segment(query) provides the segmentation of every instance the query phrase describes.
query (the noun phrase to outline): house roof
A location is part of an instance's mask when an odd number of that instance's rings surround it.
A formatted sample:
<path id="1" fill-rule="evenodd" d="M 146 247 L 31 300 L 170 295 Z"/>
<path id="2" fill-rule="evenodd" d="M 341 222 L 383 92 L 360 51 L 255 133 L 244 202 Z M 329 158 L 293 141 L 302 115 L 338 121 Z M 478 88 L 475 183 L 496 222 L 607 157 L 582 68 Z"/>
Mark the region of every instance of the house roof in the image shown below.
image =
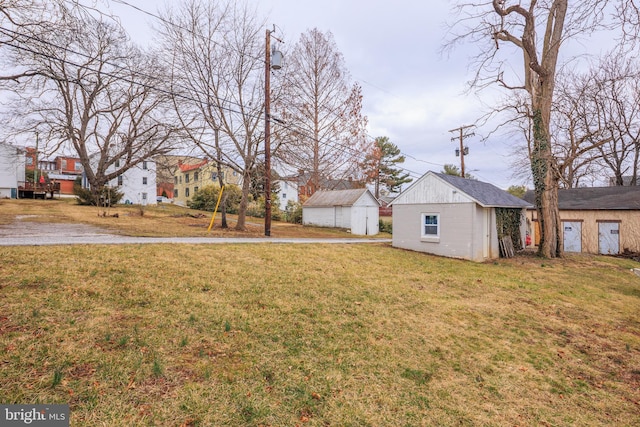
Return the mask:
<path id="1" fill-rule="evenodd" d="M 613 186 L 611 187 L 586 187 L 570 189 L 562 189 L 558 190 L 558 202 L 560 210 L 640 210 L 640 186 Z M 533 191 L 529 191 L 525 194 L 524 199 L 535 205 L 535 195 Z"/>
<path id="2" fill-rule="evenodd" d="M 195 164 L 185 164 L 179 163 L 178 165 L 181 172 L 187 172 L 193 170 L 199 169 L 200 168 L 208 163 L 208 160 L 205 159 Z"/>
<path id="3" fill-rule="evenodd" d="M 466 194 L 484 207 L 527 208 L 531 204 L 526 201 L 514 196 L 507 192 L 489 183 L 479 181 L 441 173 L 431 172 L 447 183 Z"/>
<path id="4" fill-rule="evenodd" d="M 316 191 L 303 205 L 305 207 L 321 207 L 344 206 L 352 206 L 366 193 L 372 194 L 365 188 L 360 189 L 323 191 L 323 190 Z M 378 201 L 371 194 L 372 200 Z"/>

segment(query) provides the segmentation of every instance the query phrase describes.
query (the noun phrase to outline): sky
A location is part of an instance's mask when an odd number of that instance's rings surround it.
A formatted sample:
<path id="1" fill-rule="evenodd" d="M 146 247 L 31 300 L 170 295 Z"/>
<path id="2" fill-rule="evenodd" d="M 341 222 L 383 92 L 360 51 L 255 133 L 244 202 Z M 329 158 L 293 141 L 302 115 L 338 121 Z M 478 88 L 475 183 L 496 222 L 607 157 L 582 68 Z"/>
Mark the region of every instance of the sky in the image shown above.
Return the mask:
<path id="1" fill-rule="evenodd" d="M 455 156 L 459 134 L 448 131 L 474 123 L 485 111 L 478 96 L 465 91 L 469 78 L 468 57 L 474 46 L 465 46 L 446 55 L 440 53 L 447 34 L 447 22 L 453 19 L 451 4 L 448 0 L 315 0 L 248 0 L 265 18 L 269 28 L 276 26 L 276 35 L 292 47 L 303 32 L 314 28 L 333 34 L 338 50 L 342 53 L 353 81 L 363 88 L 363 113 L 368 119 L 368 135 L 372 137 L 387 136 L 407 157 L 403 167 L 416 179 L 430 170 L 441 172 L 445 164 L 460 166 L 460 157 Z M 476 135 L 464 139 L 470 153 L 465 158 L 465 170 L 478 179 L 505 189 L 512 185 L 527 185 L 521 180 L 512 177 L 510 149 L 505 139 L 497 137 L 483 142 L 481 137 L 489 130 L 475 129 Z M 134 42 L 143 45 L 152 44 L 151 27 L 156 19 L 132 7 L 112 0 L 102 0 L 118 16 Z M 154 14 L 165 5 L 177 5 L 182 0 L 125 0 L 130 4 Z"/>

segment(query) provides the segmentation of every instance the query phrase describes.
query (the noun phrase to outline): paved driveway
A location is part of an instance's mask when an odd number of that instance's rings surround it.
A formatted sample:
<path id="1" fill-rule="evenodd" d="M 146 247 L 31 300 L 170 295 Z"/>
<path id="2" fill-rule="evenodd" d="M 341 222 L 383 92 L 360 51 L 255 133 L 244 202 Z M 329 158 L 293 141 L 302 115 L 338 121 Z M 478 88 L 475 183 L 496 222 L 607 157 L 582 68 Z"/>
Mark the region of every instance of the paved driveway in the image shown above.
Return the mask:
<path id="1" fill-rule="evenodd" d="M 16 222 L 8 225 L 0 225 L 0 246 L 35 246 L 81 244 L 158 244 L 169 243 L 202 244 L 251 243 L 313 244 L 322 243 L 345 244 L 391 242 L 391 239 L 363 238 L 345 238 L 333 239 L 311 238 L 276 238 L 272 237 L 254 238 L 234 238 L 180 237 L 176 238 L 168 237 L 134 237 L 111 234 L 106 230 L 97 227 L 84 224 L 54 223 L 47 223 L 23 221 L 27 217 L 18 217 Z"/>

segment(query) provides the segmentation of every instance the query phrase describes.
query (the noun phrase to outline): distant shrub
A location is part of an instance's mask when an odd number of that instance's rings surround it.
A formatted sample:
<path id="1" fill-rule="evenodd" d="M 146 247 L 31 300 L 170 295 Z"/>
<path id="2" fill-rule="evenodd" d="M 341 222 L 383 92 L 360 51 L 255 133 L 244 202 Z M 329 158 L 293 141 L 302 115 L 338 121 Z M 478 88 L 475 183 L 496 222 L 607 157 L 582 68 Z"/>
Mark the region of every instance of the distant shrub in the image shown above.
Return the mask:
<path id="1" fill-rule="evenodd" d="M 264 218 L 265 214 L 265 200 L 264 196 L 261 196 L 257 199 L 249 202 L 247 209 L 247 215 L 250 216 L 260 218 Z M 282 220 L 283 214 L 279 207 L 279 199 L 276 195 L 272 195 L 271 206 L 271 216 L 272 220 Z"/>
<path id="2" fill-rule="evenodd" d="M 391 234 L 392 234 L 392 222 L 385 221 L 381 219 L 379 221 L 379 231 L 381 232 L 385 232 Z"/>
<path id="3" fill-rule="evenodd" d="M 212 211 L 214 210 L 218 201 L 220 190 L 220 186 L 216 184 L 212 184 L 199 189 L 187 203 L 187 206 L 193 209 Z M 242 193 L 240 188 L 235 185 L 229 184 L 224 186 L 223 198 L 225 199 L 226 213 L 237 213 L 239 208 Z M 222 206 L 218 206 L 218 210 L 220 210 Z"/>
<path id="4" fill-rule="evenodd" d="M 302 224 L 302 204 L 294 201 L 290 199 L 287 203 L 285 216 L 287 222 L 297 224 Z"/>
<path id="5" fill-rule="evenodd" d="M 115 188 L 105 187 L 103 189 L 99 194 L 94 194 L 90 189 L 84 188 L 80 185 L 80 179 L 76 179 L 74 183 L 73 192 L 76 197 L 76 201 L 79 205 L 104 206 L 113 206 L 120 202 L 124 195 Z"/>

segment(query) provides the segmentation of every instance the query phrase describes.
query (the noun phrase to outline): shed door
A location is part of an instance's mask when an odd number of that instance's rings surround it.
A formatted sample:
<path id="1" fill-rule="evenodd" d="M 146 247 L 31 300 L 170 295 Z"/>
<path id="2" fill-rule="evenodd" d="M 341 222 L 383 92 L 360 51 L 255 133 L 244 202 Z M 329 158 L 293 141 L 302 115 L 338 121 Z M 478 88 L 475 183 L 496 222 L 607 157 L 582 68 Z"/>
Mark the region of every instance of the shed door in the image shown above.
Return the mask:
<path id="1" fill-rule="evenodd" d="M 599 248 L 599 254 L 619 254 L 619 222 L 598 222 Z"/>
<path id="2" fill-rule="evenodd" d="M 336 206 L 335 209 L 334 227 L 338 227 L 339 228 L 344 227 L 343 220 L 343 210 L 342 206 Z"/>
<path id="3" fill-rule="evenodd" d="M 581 235 L 582 237 L 581 229 L 582 223 L 578 222 L 562 221 L 563 231 L 563 248 L 565 252 L 582 252 L 581 241 Z"/>

